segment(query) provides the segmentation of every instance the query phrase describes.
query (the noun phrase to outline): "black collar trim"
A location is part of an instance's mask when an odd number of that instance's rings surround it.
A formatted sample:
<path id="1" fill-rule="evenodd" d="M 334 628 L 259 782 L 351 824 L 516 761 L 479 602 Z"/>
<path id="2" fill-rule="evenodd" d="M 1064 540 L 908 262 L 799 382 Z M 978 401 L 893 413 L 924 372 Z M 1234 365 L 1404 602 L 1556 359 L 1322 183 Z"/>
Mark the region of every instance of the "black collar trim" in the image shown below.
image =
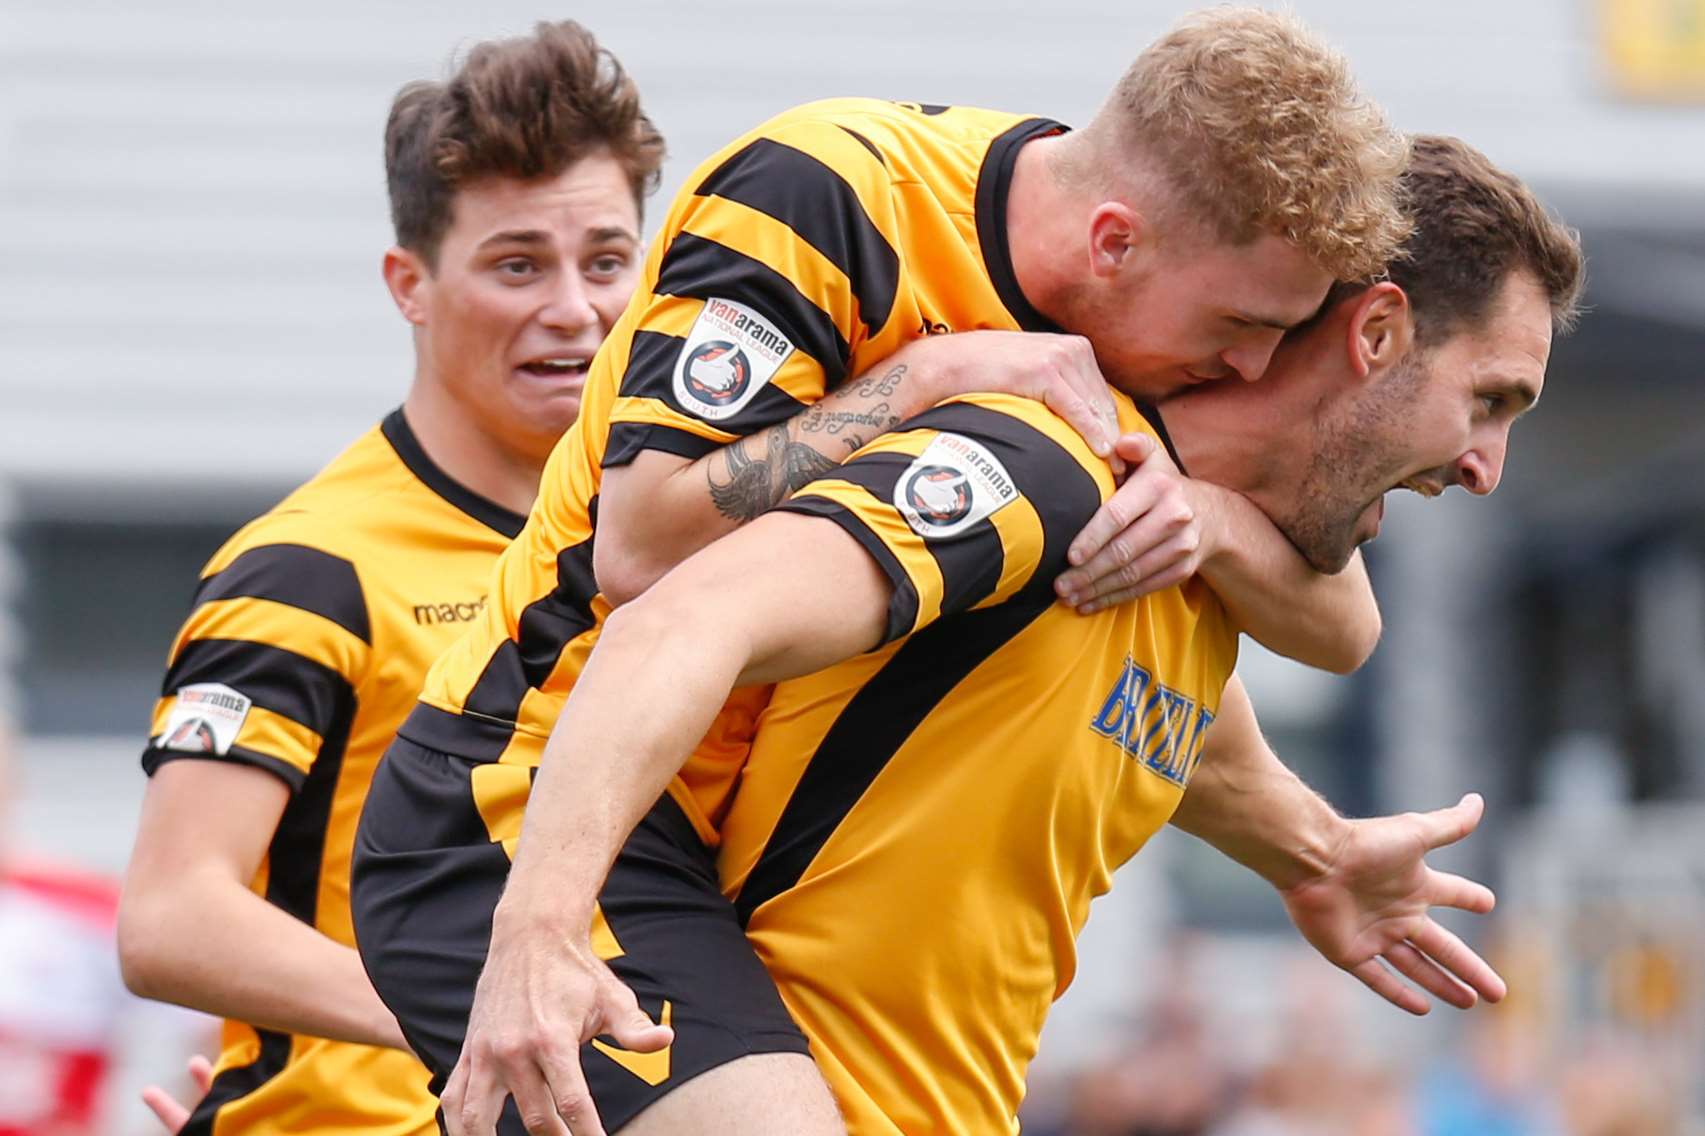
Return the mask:
<path id="1" fill-rule="evenodd" d="M 450 504 L 488 527 L 511 539 L 519 535 L 526 522 L 526 518 L 478 494 L 455 480 L 430 458 L 420 443 L 399 407 L 386 416 L 381 425 L 381 431 L 402 462 L 417 479 Z"/>
<path id="2" fill-rule="evenodd" d="M 1020 327 L 1028 331 L 1059 333 L 1062 329 L 1035 309 L 1020 288 L 1013 269 L 1007 230 L 1007 205 L 1014 164 L 1019 151 L 1024 144 L 1038 137 L 1066 132 L 1070 127 L 1049 119 L 1034 118 L 1024 120 L 1001 134 L 990 145 L 979 174 L 975 202 L 975 217 L 982 256 L 998 296 Z"/>
<path id="3" fill-rule="evenodd" d="M 1147 402 L 1138 402 L 1135 407 L 1143 417 L 1155 431 L 1168 454 L 1182 475 L 1189 477 L 1188 473 L 1174 446 L 1157 406 Z"/>

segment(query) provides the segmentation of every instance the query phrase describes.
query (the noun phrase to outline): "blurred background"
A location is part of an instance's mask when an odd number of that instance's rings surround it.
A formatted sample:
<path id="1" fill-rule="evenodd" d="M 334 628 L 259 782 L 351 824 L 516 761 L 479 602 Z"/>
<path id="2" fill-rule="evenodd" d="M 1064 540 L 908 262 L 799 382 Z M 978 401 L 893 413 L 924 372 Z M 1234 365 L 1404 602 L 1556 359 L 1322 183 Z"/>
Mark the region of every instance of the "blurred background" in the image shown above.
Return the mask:
<path id="1" fill-rule="evenodd" d="M 1442 807 L 1472 788 L 1489 801 L 1482 831 L 1438 861 L 1499 889 L 1496 915 L 1451 923 L 1500 965 L 1514 992 L 1503 1007 L 1409 1019 L 1307 954 L 1265 884 L 1171 832 L 1131 864 L 1091 917 L 1078 982 L 1057 1010 L 1033 1074 L 1027 1131 L 1082 1136 L 1153 1134 L 1657 1134 L 1705 1129 L 1705 0 L 1437 0 L 1424 6 L 1297 0 L 1294 9 L 1347 53 L 1363 83 L 1404 129 L 1459 134 L 1529 181 L 1583 233 L 1590 261 L 1589 316 L 1554 352 L 1542 408 L 1517 429 L 1502 489 L 1487 503 L 1396 495 L 1372 561 L 1387 621 L 1374 662 L 1350 680 L 1316 675 L 1248 649 L 1242 671 L 1278 751 L 1342 809 L 1357 814 Z M 0 701 L 17 725 L 2 825 L 9 850 L 113 877 L 122 871 L 144 782 L 137 761 L 167 648 L 205 556 L 399 401 L 409 378 L 409 340 L 378 275 L 390 237 L 379 148 L 389 98 L 407 80 L 442 76 L 458 47 L 569 15 L 591 26 L 635 75 L 672 152 L 653 217 L 692 165 L 735 134 L 792 103 L 842 93 L 984 105 L 1083 122 L 1135 52 L 1191 4 L 869 0 L 856 5 L 744 0 L 690 6 L 635 0 L 601 6 L 306 0 L 290 4 L 9 0 L 0 5 Z M 141 1080 L 176 1076 L 185 1047 L 205 1043 L 199 1021 L 122 1013 L 124 1071 L 104 1131 L 151 1131 L 131 1099 Z"/>

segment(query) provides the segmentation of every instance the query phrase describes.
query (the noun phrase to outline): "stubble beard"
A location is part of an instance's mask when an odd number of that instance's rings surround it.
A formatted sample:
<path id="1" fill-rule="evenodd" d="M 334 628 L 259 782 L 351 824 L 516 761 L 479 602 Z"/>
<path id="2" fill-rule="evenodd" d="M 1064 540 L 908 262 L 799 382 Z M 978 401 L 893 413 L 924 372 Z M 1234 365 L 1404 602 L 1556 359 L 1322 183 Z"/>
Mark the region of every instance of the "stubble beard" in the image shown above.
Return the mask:
<path id="1" fill-rule="evenodd" d="M 1317 425 L 1318 444 L 1300 483 L 1292 516 L 1275 522 L 1314 569 L 1327 575 L 1343 571 L 1359 544 L 1356 531 L 1363 513 L 1391 487 L 1382 477 L 1381 467 L 1387 465 L 1390 450 L 1401 445 L 1404 425 L 1417 401 L 1424 375 L 1420 360 L 1413 353 L 1345 413 Z"/>

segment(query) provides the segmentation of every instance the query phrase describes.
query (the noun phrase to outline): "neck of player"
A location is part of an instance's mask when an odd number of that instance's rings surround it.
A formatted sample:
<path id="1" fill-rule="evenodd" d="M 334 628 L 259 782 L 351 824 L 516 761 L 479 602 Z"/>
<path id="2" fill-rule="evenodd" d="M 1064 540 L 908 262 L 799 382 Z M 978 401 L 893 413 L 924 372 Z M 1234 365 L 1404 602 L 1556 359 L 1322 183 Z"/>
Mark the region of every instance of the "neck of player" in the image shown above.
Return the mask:
<path id="1" fill-rule="evenodd" d="M 463 487 L 523 517 L 531 511 L 547 454 L 534 455 L 522 452 L 496 438 L 471 421 L 464 408 L 457 404 L 441 385 L 417 376 L 404 403 L 404 414 L 412 431 L 430 460 Z"/>
<path id="2" fill-rule="evenodd" d="M 1037 138 L 1023 145 L 1015 159 L 1008 194 L 1005 228 L 1014 277 L 1028 302 L 1040 313 L 1056 323 L 1067 326 L 1067 302 L 1079 264 L 1061 253 L 1085 243 L 1079 226 L 1084 212 L 1081 204 L 1062 182 L 1055 169 L 1057 152 L 1071 135 L 1059 135 Z"/>

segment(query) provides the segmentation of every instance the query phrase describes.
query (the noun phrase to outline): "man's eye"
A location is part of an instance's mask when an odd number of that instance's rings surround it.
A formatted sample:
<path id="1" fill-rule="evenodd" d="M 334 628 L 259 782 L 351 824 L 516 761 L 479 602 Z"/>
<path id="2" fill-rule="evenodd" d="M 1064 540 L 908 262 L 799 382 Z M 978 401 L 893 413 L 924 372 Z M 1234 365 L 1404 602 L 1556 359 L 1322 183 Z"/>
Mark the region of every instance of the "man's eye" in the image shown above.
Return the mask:
<path id="1" fill-rule="evenodd" d="M 596 257 L 590 264 L 591 274 L 607 277 L 618 275 L 627 267 L 628 261 L 625 256 L 614 254 L 610 254 Z"/>
<path id="2" fill-rule="evenodd" d="M 501 274 L 520 277 L 532 275 L 536 270 L 535 265 L 529 260 L 522 258 L 509 258 L 498 263 L 497 269 Z"/>

